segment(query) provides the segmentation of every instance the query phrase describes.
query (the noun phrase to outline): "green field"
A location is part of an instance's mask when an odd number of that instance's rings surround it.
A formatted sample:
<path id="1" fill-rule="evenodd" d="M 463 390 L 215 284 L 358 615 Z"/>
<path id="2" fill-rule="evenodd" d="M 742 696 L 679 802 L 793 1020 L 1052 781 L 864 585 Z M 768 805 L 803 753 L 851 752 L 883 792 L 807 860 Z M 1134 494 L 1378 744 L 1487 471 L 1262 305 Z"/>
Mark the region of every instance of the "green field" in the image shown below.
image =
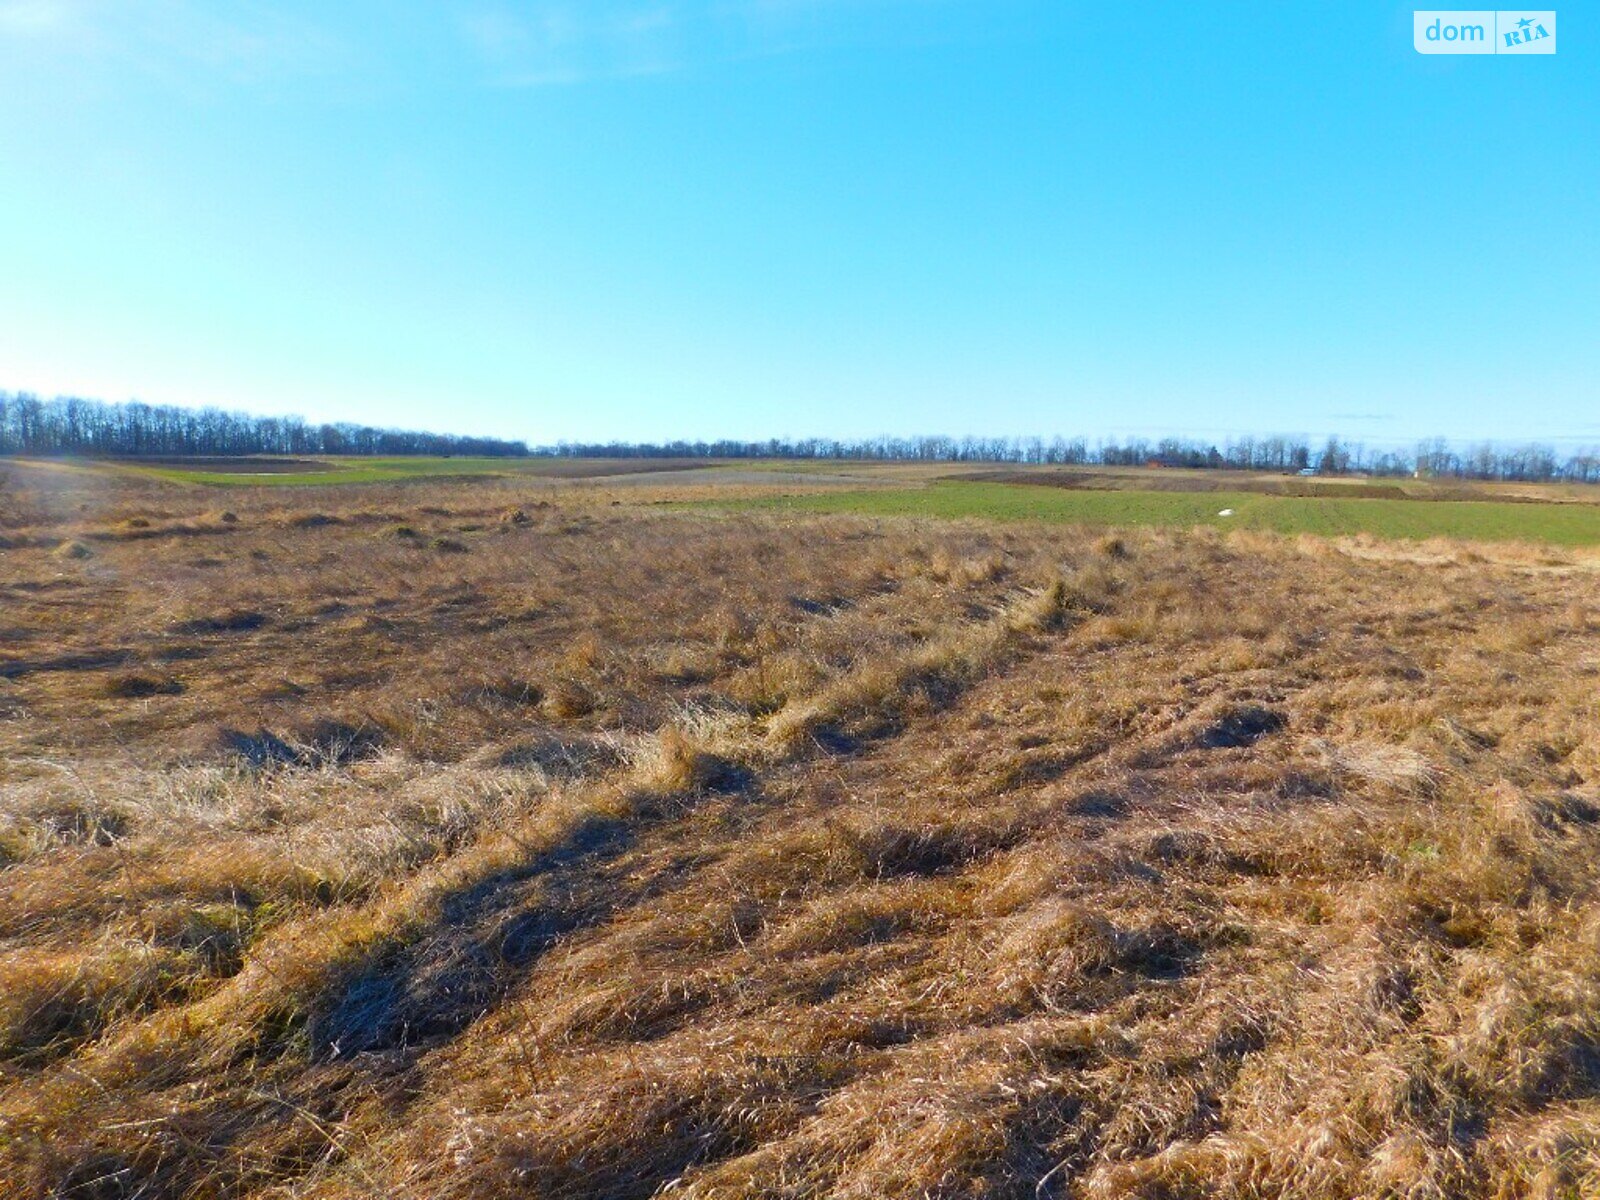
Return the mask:
<path id="1" fill-rule="evenodd" d="M 609 477 L 657 475 L 662 486 L 672 486 L 675 472 L 697 470 L 693 485 L 705 498 L 682 501 L 685 505 L 887 517 L 970 518 L 1065 523 L 1110 527 L 1142 526 L 1242 528 L 1286 534 L 1344 535 L 1367 534 L 1387 539 L 1420 540 L 1443 538 L 1490 542 L 1521 542 L 1572 547 L 1600 545 L 1600 503 L 1575 502 L 1552 495 L 1550 502 L 1495 500 L 1359 497 L 1274 495 L 1265 491 L 1142 490 L 1137 479 L 1118 480 L 1117 487 L 1047 486 L 1019 482 L 937 478 L 937 468 L 843 464 L 856 479 L 887 484 L 871 488 L 840 478 L 834 490 L 723 499 L 715 495 L 720 484 L 749 484 L 752 471 L 771 475 L 773 490 L 785 485 L 780 476 L 798 465 L 790 462 L 768 462 L 400 457 L 370 458 L 322 458 L 276 462 L 241 460 L 225 470 L 217 460 L 160 462 L 56 460 L 51 469 L 119 472 L 186 486 L 251 487 L 316 487 L 501 476 L 570 483 L 603 483 Z M 806 476 L 833 475 L 842 464 L 805 463 Z M 725 479 L 705 473 L 728 467 Z"/>
<path id="2" fill-rule="evenodd" d="M 402 481 L 423 478 L 443 478 L 532 472 L 542 460 L 486 458 L 394 457 L 390 458 L 321 459 L 332 469 L 308 472 L 261 472 L 219 471 L 171 466 L 146 466 L 133 463 L 118 464 L 121 469 L 164 479 L 174 483 L 231 486 L 319 486 Z"/>
<path id="3" fill-rule="evenodd" d="M 1044 521 L 1109 526 L 1149 525 L 1189 527 L 1197 525 L 1262 530 L 1288 534 L 1348 535 L 1362 533 L 1393 539 L 1455 538 L 1484 541 L 1521 541 L 1570 546 L 1600 545 L 1600 505 L 1369 499 L 1290 498 L 1239 492 L 1192 493 L 1137 491 L 1090 491 L 1005 484 L 937 482 L 925 487 L 851 491 L 754 499 L 739 506 L 793 511 L 888 516 Z M 1232 517 L 1218 516 L 1223 509 L 1235 510 Z"/>

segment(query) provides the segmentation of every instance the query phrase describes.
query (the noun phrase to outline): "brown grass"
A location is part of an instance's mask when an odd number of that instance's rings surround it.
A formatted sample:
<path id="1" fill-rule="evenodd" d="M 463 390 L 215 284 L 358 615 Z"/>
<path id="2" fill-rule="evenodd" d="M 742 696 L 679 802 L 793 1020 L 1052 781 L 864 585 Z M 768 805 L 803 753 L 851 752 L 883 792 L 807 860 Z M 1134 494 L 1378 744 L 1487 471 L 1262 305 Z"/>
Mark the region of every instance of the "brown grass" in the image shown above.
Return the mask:
<path id="1" fill-rule="evenodd" d="M 203 492 L 55 473 L 0 512 L 0 1196 L 809 1197 L 1574 1197 L 1600 1194 L 1600 712 L 1600 576 L 1518 550 L 1429 545 L 1408 557 L 1308 539 L 676 515 L 545 480 L 239 494 L 220 518 Z"/>

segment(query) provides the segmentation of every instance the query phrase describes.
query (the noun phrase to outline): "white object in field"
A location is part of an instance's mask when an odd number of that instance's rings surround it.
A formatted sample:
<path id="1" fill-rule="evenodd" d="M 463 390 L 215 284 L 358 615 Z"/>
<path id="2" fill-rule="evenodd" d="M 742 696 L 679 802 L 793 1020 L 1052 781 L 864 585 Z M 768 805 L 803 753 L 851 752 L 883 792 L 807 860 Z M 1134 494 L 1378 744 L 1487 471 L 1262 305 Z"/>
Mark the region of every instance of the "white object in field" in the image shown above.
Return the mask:
<path id="1" fill-rule="evenodd" d="M 1220 510 L 1217 515 L 1220 517 L 1231 517 L 1235 515 L 1235 510 L 1231 508 Z"/>

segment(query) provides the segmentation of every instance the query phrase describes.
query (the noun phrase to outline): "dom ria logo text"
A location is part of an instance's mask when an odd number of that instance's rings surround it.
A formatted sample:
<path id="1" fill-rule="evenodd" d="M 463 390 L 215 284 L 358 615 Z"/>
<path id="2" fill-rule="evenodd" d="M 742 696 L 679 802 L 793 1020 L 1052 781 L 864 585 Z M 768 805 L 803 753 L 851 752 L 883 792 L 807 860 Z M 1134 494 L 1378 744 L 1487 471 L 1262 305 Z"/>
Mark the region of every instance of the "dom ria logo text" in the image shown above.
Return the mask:
<path id="1" fill-rule="evenodd" d="M 1556 12 L 1552 10 L 1522 11 L 1460 10 L 1452 11 L 1420 10 L 1414 12 L 1414 46 L 1422 54 L 1554 54 L 1556 50 Z"/>
<path id="2" fill-rule="evenodd" d="M 1504 44 L 1509 47 L 1524 46 L 1551 36 L 1544 25 L 1529 17 L 1524 17 L 1517 21 L 1517 28 L 1503 33 Z"/>

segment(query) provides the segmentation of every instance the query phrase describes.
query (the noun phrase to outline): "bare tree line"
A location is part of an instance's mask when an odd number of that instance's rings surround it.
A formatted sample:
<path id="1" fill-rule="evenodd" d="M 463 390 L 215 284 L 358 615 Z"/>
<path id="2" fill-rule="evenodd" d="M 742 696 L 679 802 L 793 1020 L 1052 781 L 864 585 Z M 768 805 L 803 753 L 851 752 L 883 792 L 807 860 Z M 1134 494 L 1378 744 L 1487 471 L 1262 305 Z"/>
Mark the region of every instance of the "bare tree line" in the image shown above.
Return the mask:
<path id="1" fill-rule="evenodd" d="M 1242 437 L 1219 444 L 1174 438 L 1096 441 L 1083 438 L 913 437 L 767 439 L 762 441 L 568 442 L 531 449 L 521 441 L 386 429 L 348 423 L 312 424 L 299 417 L 258 417 L 211 408 L 194 410 L 132 402 L 117 404 L 70 397 L 43 399 L 31 394 L 0 391 L 0 454 L 71 455 L 155 458 L 266 455 L 440 455 L 634 458 L 787 459 L 1131 466 L 1389 476 L 1426 476 L 1480 480 L 1600 483 L 1600 448 L 1561 455 L 1548 446 L 1484 443 L 1460 449 L 1442 437 L 1425 441 L 1409 450 L 1372 449 L 1334 437 L 1315 447 L 1305 439 L 1284 436 Z"/>
<path id="2" fill-rule="evenodd" d="M 1426 440 L 1412 450 L 1372 449 L 1334 437 L 1315 447 L 1303 439 L 1279 436 L 1245 437 L 1218 444 L 1173 438 L 1090 442 L 1086 439 L 900 437 L 868 439 L 772 439 L 764 441 L 675 441 L 664 443 L 567 443 L 535 449 L 534 454 L 573 457 L 649 458 L 763 458 L 1129 466 L 1295 473 L 1309 471 L 1328 475 L 1423 476 L 1481 480 L 1600 483 L 1600 448 L 1561 456 L 1549 447 L 1534 445 L 1506 447 L 1488 442 L 1460 450 L 1444 439 Z"/>
<path id="3" fill-rule="evenodd" d="M 460 455 L 499 457 L 524 456 L 530 452 L 524 442 L 378 428 L 350 423 L 313 424 L 297 417 L 258 417 L 211 408 L 196 410 L 136 403 L 116 404 L 70 397 L 43 399 L 31 394 L 0 391 L 0 454 L 67 455 L 130 457 L 231 457 L 257 455 L 332 455 L 389 456 Z"/>

